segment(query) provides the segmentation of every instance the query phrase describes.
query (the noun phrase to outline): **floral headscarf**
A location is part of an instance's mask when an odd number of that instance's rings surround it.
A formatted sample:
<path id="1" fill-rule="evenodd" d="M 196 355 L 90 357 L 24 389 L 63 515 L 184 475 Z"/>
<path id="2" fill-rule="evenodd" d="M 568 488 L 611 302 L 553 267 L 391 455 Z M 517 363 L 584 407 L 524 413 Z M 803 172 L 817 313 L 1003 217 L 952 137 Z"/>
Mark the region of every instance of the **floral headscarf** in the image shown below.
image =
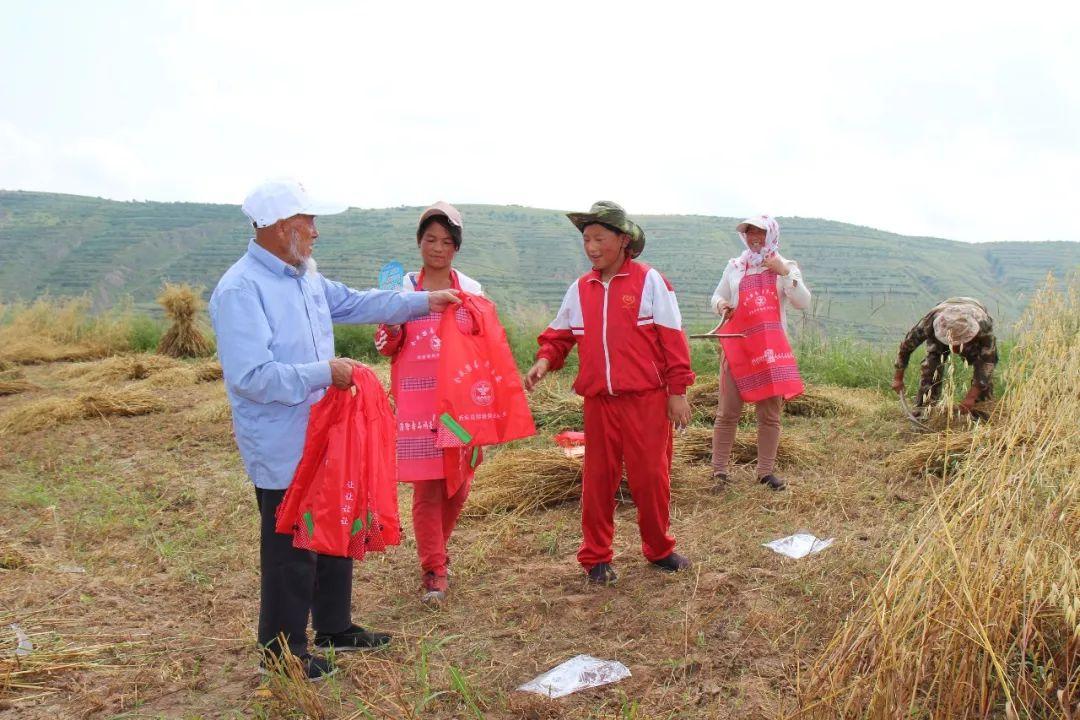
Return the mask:
<path id="1" fill-rule="evenodd" d="M 761 215 L 747 219 L 739 224 L 737 228 L 742 228 L 748 225 L 756 227 L 764 226 L 766 233 L 765 243 L 760 252 L 756 252 L 750 249 L 745 231 L 741 229 L 736 230 L 746 248 L 738 258 L 733 258 L 732 262 L 744 273 L 751 268 L 761 266 L 765 259 L 777 253 L 779 249 L 780 228 L 776 220 L 769 215 Z"/>

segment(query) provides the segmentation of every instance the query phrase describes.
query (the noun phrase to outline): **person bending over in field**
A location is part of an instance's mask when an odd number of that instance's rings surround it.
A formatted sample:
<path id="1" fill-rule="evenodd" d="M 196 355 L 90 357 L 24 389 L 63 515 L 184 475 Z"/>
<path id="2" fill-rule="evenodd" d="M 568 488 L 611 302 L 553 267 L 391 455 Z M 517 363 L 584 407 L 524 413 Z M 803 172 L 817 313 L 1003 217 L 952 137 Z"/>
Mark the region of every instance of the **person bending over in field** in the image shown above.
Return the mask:
<path id="1" fill-rule="evenodd" d="M 945 300 L 936 306 L 911 328 L 900 345 L 891 388 L 899 394 L 904 392 L 904 375 L 911 355 L 919 345 L 925 342 L 928 350 L 920 368 L 920 382 L 916 405 L 922 411 L 941 398 L 944 363 L 951 353 L 958 353 L 974 371 L 971 387 L 959 405 L 961 411 L 971 414 L 976 402 L 991 399 L 993 389 L 993 374 L 998 358 L 992 319 L 982 303 L 970 297 L 954 297 Z"/>

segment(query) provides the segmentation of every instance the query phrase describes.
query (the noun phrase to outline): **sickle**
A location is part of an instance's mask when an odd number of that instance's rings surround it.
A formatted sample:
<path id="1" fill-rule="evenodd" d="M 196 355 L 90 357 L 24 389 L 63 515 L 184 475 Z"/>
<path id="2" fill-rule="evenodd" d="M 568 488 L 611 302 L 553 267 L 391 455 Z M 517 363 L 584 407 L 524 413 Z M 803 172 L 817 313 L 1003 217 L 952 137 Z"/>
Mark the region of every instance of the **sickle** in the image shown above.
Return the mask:
<path id="1" fill-rule="evenodd" d="M 901 409 L 906 418 L 917 428 L 926 431 L 933 432 L 933 429 L 920 420 L 913 412 L 909 406 L 908 399 L 905 393 L 901 391 L 898 396 Z"/>
<path id="2" fill-rule="evenodd" d="M 693 334 L 689 336 L 692 339 L 714 339 L 737 338 L 745 338 L 745 334 L 741 333 L 705 333 L 703 334 Z"/>

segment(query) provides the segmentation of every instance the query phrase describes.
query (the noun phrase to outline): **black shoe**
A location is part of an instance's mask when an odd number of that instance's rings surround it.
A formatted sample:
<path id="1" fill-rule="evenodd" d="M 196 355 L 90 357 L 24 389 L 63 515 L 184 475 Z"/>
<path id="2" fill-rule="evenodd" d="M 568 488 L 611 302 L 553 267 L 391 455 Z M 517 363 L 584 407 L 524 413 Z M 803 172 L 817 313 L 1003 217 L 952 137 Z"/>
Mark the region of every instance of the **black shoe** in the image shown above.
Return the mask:
<path id="1" fill-rule="evenodd" d="M 356 625 L 352 625 L 347 629 L 338 633 L 315 633 L 314 646 L 321 648 L 332 648 L 337 652 L 344 652 L 377 648 L 387 645 L 391 640 L 391 636 L 384 633 L 368 630 Z"/>
<path id="2" fill-rule="evenodd" d="M 718 494 L 726 491 L 729 486 L 729 476 L 725 473 L 721 472 L 717 472 L 712 475 L 713 484 L 711 488 L 711 492 Z"/>
<path id="3" fill-rule="evenodd" d="M 291 656 L 301 664 L 307 679 L 311 682 L 319 682 L 337 673 L 339 669 L 325 658 L 308 654 L 300 656 Z M 277 658 L 270 661 L 270 667 L 267 666 L 267 660 L 261 661 L 258 670 L 259 674 L 265 676 L 269 675 L 273 672 L 280 672 L 284 669 Z"/>
<path id="4" fill-rule="evenodd" d="M 617 575 L 612 566 L 608 563 L 599 563 L 588 570 L 587 574 L 589 582 L 605 585 L 614 585 L 617 581 Z"/>
<path id="5" fill-rule="evenodd" d="M 766 485 L 770 489 L 776 491 L 781 491 L 785 489 L 786 485 L 782 480 L 771 474 L 759 478 L 759 482 Z"/>
<path id="6" fill-rule="evenodd" d="M 660 560 L 651 561 L 652 564 L 665 572 L 673 573 L 690 568 L 692 564 L 689 559 L 677 553 L 673 552 Z"/>

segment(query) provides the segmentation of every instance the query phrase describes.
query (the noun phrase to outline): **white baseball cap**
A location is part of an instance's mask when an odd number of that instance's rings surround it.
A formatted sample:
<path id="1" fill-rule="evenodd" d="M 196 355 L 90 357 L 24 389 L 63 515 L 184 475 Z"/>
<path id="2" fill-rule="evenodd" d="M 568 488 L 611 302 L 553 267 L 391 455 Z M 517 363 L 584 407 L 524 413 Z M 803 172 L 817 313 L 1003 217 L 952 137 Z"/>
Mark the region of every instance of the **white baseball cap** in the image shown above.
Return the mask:
<path id="1" fill-rule="evenodd" d="M 347 205 L 313 199 L 301 183 L 291 178 L 265 181 L 252 190 L 242 203 L 242 211 L 254 223 L 255 227 L 267 227 L 281 220 L 302 214 L 316 216 L 337 214 L 347 210 Z"/>

